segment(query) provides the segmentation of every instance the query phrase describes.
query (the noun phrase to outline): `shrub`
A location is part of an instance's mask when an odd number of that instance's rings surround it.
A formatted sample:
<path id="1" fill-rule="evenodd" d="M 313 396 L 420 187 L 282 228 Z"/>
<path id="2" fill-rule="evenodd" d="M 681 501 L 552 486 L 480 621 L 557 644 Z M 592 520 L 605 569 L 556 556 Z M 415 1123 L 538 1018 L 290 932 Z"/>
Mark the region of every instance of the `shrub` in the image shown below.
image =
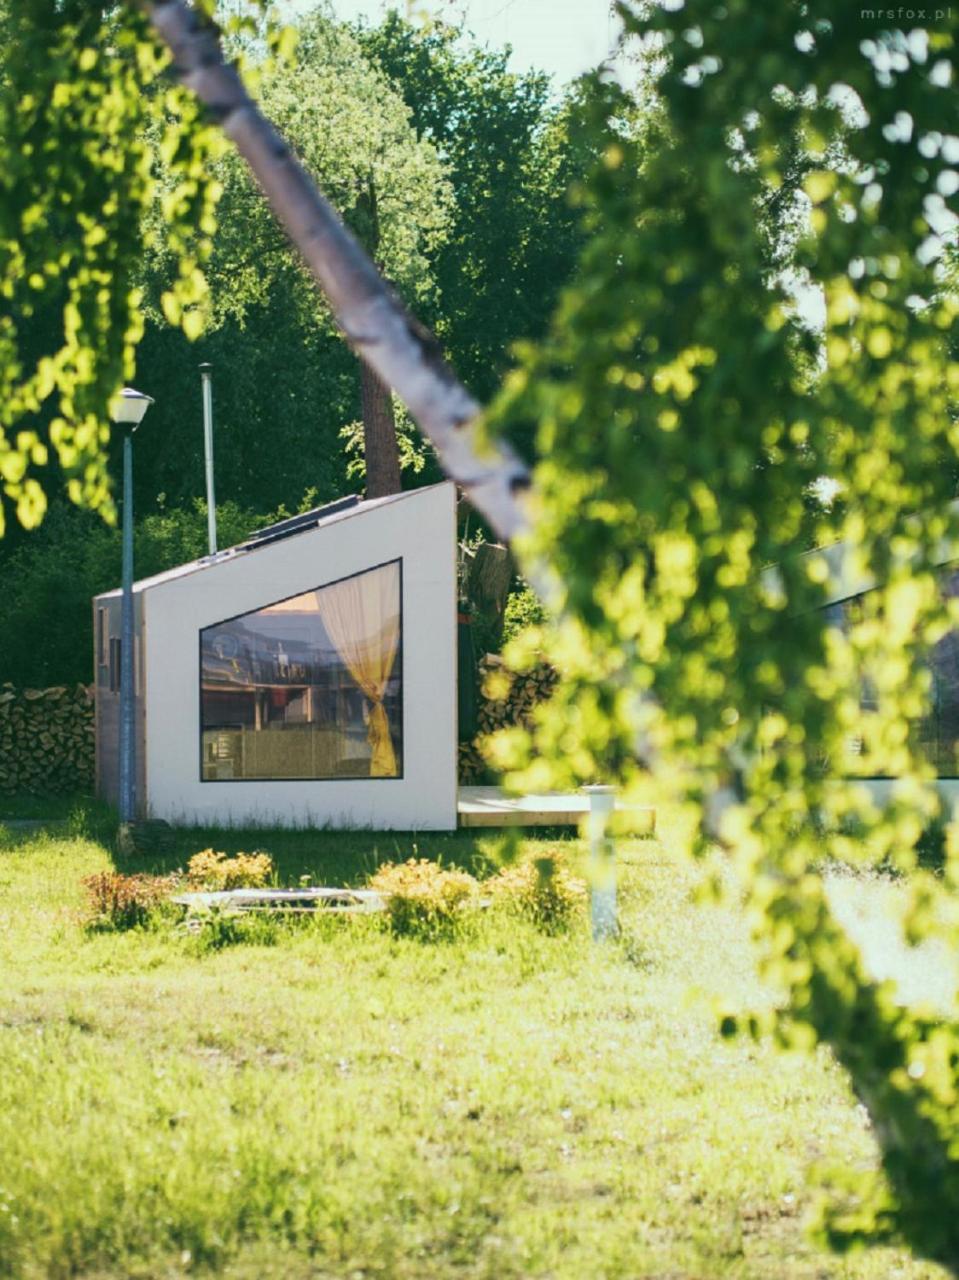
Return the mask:
<path id="1" fill-rule="evenodd" d="M 517 589 L 509 594 L 504 613 L 502 643 L 506 644 L 529 627 L 538 625 L 545 621 L 547 615 L 538 597 L 529 585 L 524 582 Z"/>
<path id="2" fill-rule="evenodd" d="M 84 922 L 88 929 L 105 929 L 124 930 L 144 925 L 153 911 L 166 900 L 177 885 L 176 877 L 158 877 L 141 874 L 133 875 L 105 871 L 84 878 L 82 882 L 87 898 L 87 912 Z"/>
<path id="3" fill-rule="evenodd" d="M 559 854 L 521 862 L 505 868 L 484 885 L 495 902 L 523 917 L 545 932 L 558 933 L 567 930 L 585 908 L 587 893 L 586 883 L 570 871 Z"/>
<path id="4" fill-rule="evenodd" d="M 264 886 L 273 876 L 274 866 L 271 856 L 266 852 L 240 853 L 231 858 L 223 852 L 208 848 L 192 856 L 188 864 L 187 879 L 192 887 L 214 890 L 225 890 L 244 887 L 257 888 Z"/>
<path id="5" fill-rule="evenodd" d="M 478 885 L 473 875 L 455 868 L 447 869 L 426 859 L 411 859 L 401 864 L 387 863 L 382 865 L 369 880 L 369 886 L 385 898 L 389 925 L 396 934 L 431 937 L 455 931 L 463 910 L 476 896 Z"/>

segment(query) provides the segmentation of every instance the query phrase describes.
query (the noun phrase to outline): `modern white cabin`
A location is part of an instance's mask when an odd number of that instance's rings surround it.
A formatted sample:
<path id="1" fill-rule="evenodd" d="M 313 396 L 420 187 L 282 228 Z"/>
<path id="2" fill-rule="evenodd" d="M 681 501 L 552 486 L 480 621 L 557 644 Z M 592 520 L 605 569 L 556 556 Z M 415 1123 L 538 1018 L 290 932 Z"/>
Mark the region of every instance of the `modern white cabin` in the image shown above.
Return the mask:
<path id="1" fill-rule="evenodd" d="M 455 488 L 448 482 L 380 499 L 347 498 L 263 529 L 243 544 L 134 584 L 137 815 L 188 824 L 399 829 L 453 829 L 457 820 L 457 681 Z M 120 666 L 120 590 L 94 598 L 98 793 L 117 800 Z"/>

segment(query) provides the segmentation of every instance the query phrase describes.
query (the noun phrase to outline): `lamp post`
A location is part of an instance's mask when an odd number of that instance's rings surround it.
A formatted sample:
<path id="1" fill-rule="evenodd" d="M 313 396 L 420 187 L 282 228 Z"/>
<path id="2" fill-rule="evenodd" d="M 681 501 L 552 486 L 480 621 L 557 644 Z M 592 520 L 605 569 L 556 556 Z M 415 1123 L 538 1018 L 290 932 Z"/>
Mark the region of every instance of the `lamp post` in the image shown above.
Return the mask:
<path id="1" fill-rule="evenodd" d="M 131 388 L 123 388 L 111 402 L 110 415 L 112 422 L 123 431 L 122 582 L 120 668 L 119 781 L 119 808 L 121 825 L 133 823 L 135 815 L 135 781 L 136 773 L 135 750 L 134 655 L 132 437 L 153 399 Z"/>

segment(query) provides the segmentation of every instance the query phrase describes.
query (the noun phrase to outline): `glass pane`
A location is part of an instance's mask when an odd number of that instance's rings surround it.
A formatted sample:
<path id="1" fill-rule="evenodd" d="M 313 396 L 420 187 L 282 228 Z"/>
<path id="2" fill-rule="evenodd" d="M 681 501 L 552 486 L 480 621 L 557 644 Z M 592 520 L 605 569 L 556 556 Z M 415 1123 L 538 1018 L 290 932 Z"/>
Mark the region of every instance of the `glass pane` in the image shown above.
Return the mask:
<path id="1" fill-rule="evenodd" d="M 400 561 L 384 565 L 201 630 L 201 722 L 202 780 L 399 777 L 402 773 L 401 598 Z"/>
<path id="2" fill-rule="evenodd" d="M 111 637 L 109 645 L 109 687 L 112 692 L 119 692 L 121 684 L 121 664 L 122 654 L 120 638 Z"/>
<path id="3" fill-rule="evenodd" d="M 959 632 L 951 631 L 929 652 L 928 663 L 932 676 L 932 686 L 929 712 L 912 726 L 913 741 L 934 766 L 939 777 L 959 777 L 959 655 Z M 855 597 L 827 609 L 829 621 L 847 629 L 860 618 L 862 597 Z M 959 596 L 959 571 L 950 569 L 943 572 L 940 578 L 940 586 L 945 599 Z M 848 772 L 860 775 L 864 770 L 856 765 L 856 757 L 863 749 L 860 741 L 852 739 L 849 744 Z M 860 702 L 864 709 L 876 708 L 875 693 L 865 678 L 862 683 Z"/>

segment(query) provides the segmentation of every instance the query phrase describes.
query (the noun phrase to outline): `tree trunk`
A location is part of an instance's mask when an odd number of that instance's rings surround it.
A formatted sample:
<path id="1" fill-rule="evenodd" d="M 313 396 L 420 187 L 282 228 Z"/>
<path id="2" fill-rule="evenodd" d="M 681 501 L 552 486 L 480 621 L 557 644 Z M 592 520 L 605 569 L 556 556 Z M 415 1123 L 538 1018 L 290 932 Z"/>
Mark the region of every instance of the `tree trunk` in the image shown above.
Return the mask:
<path id="1" fill-rule="evenodd" d="M 360 382 L 366 470 L 366 498 L 376 498 L 399 492 L 401 487 L 399 456 L 391 393 L 365 360 L 360 359 Z"/>
<path id="2" fill-rule="evenodd" d="M 401 488 L 399 454 L 391 391 L 361 354 L 359 359 L 361 406 L 364 434 L 364 452 L 366 468 L 366 498 L 376 498 L 399 492 Z M 357 197 L 353 215 L 353 228 L 379 270 L 383 268 L 377 257 L 380 247 L 380 229 L 375 181 L 372 172 Z"/>
<path id="3" fill-rule="evenodd" d="M 484 541 L 477 548 L 468 569 L 466 589 L 468 599 L 474 610 L 484 621 L 490 639 L 498 646 L 502 639 L 505 609 L 514 571 L 510 553 L 505 547 Z"/>

